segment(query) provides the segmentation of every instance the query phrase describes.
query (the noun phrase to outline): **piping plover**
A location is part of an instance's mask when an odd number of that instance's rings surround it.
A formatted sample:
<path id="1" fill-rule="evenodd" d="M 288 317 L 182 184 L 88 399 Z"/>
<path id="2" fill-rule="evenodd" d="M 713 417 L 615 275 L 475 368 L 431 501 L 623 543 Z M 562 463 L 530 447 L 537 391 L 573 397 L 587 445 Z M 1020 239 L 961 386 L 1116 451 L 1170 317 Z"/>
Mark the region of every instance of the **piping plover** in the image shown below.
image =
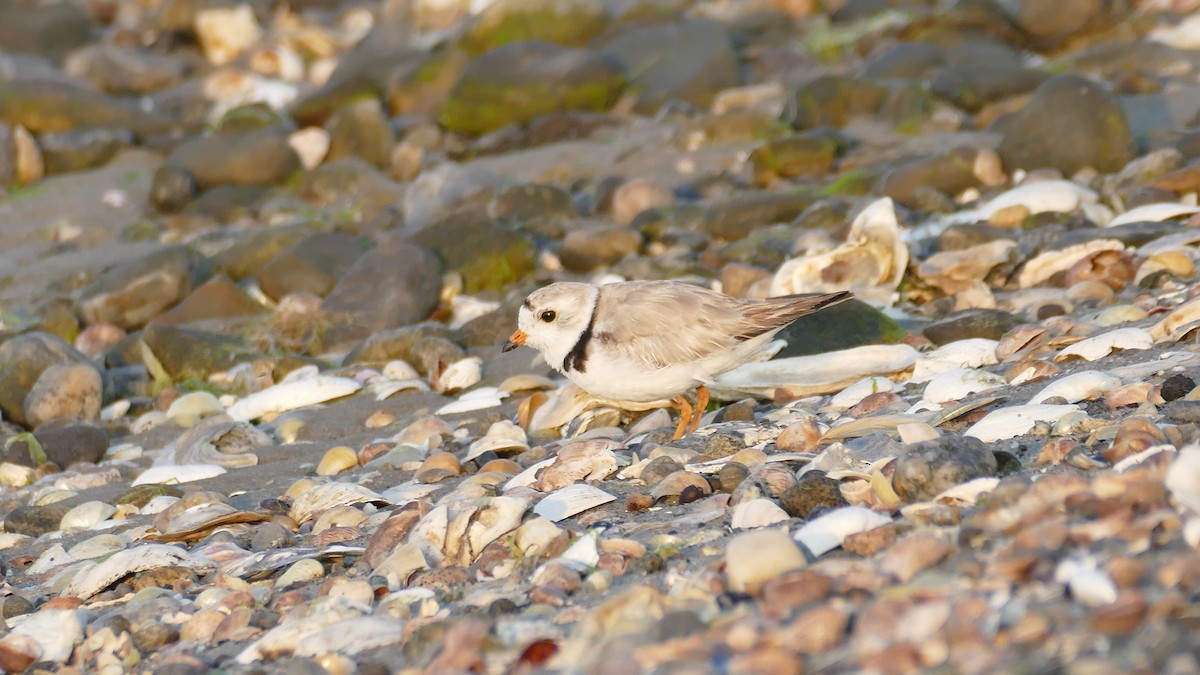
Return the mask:
<path id="1" fill-rule="evenodd" d="M 685 283 L 668 281 L 630 281 L 599 286 L 570 282 L 553 283 L 530 294 L 519 311 L 518 328 L 502 348 L 506 352 L 524 344 L 538 350 L 551 366 L 590 394 L 615 401 L 642 402 L 674 400 L 682 413 L 674 438 L 696 429 L 709 399 L 706 385 L 722 373 L 754 360 L 779 330 L 798 318 L 853 297 L 849 292 L 787 296 L 758 301 L 736 298 Z M 697 387 L 697 403 L 694 409 L 682 393 Z"/>

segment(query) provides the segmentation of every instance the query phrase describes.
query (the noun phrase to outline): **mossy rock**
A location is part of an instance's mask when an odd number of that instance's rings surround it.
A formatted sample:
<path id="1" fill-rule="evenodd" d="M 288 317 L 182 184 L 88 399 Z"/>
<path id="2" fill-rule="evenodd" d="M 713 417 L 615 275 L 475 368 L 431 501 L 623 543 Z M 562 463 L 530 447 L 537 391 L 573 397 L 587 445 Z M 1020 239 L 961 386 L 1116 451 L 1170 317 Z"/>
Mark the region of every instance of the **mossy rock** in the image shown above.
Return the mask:
<path id="1" fill-rule="evenodd" d="M 482 214 L 460 214 L 432 224 L 412 237 L 413 241 L 430 249 L 441 259 L 448 269 L 457 272 L 462 276 L 465 292 L 469 294 L 491 289 L 500 289 L 525 278 L 535 271 L 537 262 L 537 250 L 529 237 Z"/>
<path id="2" fill-rule="evenodd" d="M 467 66 L 438 114 L 438 121 L 448 131 L 474 135 L 484 134 L 515 123 L 527 123 L 547 113 L 568 110 L 603 111 L 613 104 L 625 85 L 625 79 L 618 64 L 606 57 L 589 52 L 560 47 L 549 43 L 528 41 L 510 44 L 483 55 Z"/>
<path id="3" fill-rule="evenodd" d="M 792 98 L 792 104 L 785 112 L 784 121 L 801 130 L 821 126 L 841 127 L 854 118 L 875 116 L 888 98 L 888 89 L 878 84 L 841 76 L 823 76 L 801 87 Z"/>
<path id="4" fill-rule="evenodd" d="M 529 40 L 537 40 L 570 47 L 584 47 L 608 27 L 609 19 L 603 3 L 592 0 L 499 0 L 490 4 L 465 31 L 459 41 L 459 47 L 472 56 L 477 56 L 507 44 Z"/>

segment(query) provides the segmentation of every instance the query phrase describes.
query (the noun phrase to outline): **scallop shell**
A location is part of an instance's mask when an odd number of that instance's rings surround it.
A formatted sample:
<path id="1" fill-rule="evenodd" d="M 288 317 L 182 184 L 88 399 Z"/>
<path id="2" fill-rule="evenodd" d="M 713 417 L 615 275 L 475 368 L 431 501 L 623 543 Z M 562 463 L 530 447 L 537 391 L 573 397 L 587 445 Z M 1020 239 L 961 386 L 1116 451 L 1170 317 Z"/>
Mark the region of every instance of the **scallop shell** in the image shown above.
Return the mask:
<path id="1" fill-rule="evenodd" d="M 1055 423 L 1070 413 L 1080 411 L 1077 405 L 1057 405 L 1039 404 L 1008 407 L 993 411 L 967 430 L 964 435 L 974 437 L 986 442 L 992 442 L 1016 437 L 1027 433 L 1039 422 Z"/>
<path id="2" fill-rule="evenodd" d="M 286 381 L 245 397 L 240 400 L 228 409 L 227 413 L 234 421 L 246 421 L 266 417 L 348 396 L 360 390 L 363 386 L 351 378 L 327 376 L 318 374 L 306 378 Z"/>
<path id="3" fill-rule="evenodd" d="M 878 306 L 888 305 L 908 266 L 909 256 L 908 248 L 902 237 L 892 200 L 884 198 L 871 203 L 852 222 L 846 242 L 833 250 L 786 261 L 771 280 L 770 296 L 777 296 L 809 292 L 829 292 L 848 289 L 854 291 L 857 298 Z M 838 273 L 830 275 L 830 271 L 835 269 Z"/>
<path id="4" fill-rule="evenodd" d="M 533 512 L 547 520 L 555 523 L 597 506 L 615 501 L 616 497 L 593 486 L 581 483 L 576 483 L 556 490 L 545 497 L 534 507 Z"/>
<path id="5" fill-rule="evenodd" d="M 333 482 L 316 486 L 304 492 L 295 498 L 289 511 L 289 516 L 298 523 L 302 524 L 314 516 L 327 509 L 337 506 L 367 502 L 385 504 L 389 503 L 381 495 L 363 486 L 350 483 Z"/>
<path id="6" fill-rule="evenodd" d="M 1088 361 L 1095 361 L 1105 357 L 1116 350 L 1145 350 L 1153 346 L 1154 340 L 1150 332 L 1143 328 L 1129 327 L 1114 330 L 1082 340 L 1061 350 L 1053 359 L 1060 362 L 1073 358 L 1081 358 Z"/>
<path id="7" fill-rule="evenodd" d="M 834 510 L 807 523 L 794 534 L 794 539 L 808 550 L 813 556 L 818 557 L 840 546 L 846 537 L 873 529 L 892 522 L 890 517 L 867 508 L 859 506 L 848 506 Z"/>
<path id="8" fill-rule="evenodd" d="M 1075 373 L 1055 381 L 1044 388 L 1030 399 L 1029 404 L 1039 404 L 1051 398 L 1059 397 L 1071 403 L 1103 397 L 1121 385 L 1121 379 L 1108 374 L 1093 370 L 1088 370 Z"/>
<path id="9" fill-rule="evenodd" d="M 123 577 L 141 571 L 171 566 L 178 566 L 195 569 L 197 565 L 190 557 L 188 551 L 180 547 L 162 544 L 146 544 L 116 552 L 102 562 L 79 570 L 62 595 L 89 599 Z"/>

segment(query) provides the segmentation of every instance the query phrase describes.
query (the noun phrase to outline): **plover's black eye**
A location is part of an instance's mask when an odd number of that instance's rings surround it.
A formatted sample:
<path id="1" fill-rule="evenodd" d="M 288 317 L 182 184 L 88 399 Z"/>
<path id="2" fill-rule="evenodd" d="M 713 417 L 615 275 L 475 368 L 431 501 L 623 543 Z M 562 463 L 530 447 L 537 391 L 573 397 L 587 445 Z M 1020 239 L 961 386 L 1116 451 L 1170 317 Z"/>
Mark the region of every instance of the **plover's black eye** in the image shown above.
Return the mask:
<path id="1" fill-rule="evenodd" d="M 547 323 L 553 322 L 556 318 L 556 312 L 552 310 L 545 310 L 540 315 L 540 319 Z"/>

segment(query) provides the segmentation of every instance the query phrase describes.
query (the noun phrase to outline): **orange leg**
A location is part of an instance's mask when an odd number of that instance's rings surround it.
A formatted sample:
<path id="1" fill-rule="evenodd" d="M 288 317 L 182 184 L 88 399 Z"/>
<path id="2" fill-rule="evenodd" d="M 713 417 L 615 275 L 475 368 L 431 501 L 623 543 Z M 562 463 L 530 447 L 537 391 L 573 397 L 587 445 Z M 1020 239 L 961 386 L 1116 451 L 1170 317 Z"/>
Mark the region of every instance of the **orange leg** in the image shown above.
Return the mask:
<path id="1" fill-rule="evenodd" d="M 682 438 L 693 414 L 692 406 L 684 396 L 681 395 L 672 400 L 680 408 L 680 419 L 673 435 L 672 440 L 677 440 Z"/>
<path id="2" fill-rule="evenodd" d="M 697 387 L 697 400 L 691 422 L 686 433 L 693 433 L 699 426 L 701 419 L 705 412 L 710 398 L 709 392 L 705 386 L 701 385 Z"/>

